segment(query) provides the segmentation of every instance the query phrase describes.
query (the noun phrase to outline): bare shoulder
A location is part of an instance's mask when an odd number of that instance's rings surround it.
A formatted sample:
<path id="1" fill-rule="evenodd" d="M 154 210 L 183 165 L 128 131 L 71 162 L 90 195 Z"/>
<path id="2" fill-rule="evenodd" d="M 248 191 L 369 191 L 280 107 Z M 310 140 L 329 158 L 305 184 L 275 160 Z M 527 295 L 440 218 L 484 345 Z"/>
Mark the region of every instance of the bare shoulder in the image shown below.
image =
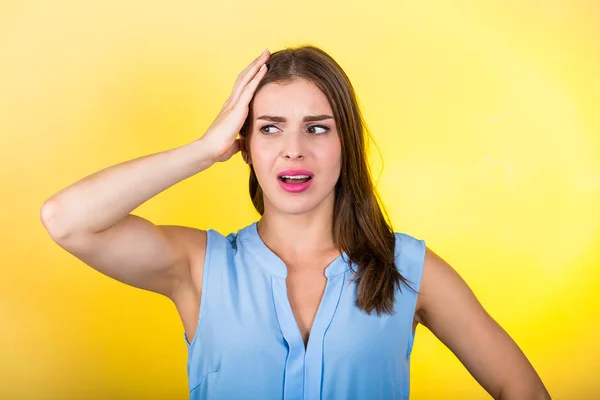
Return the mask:
<path id="1" fill-rule="evenodd" d="M 207 242 L 207 234 L 206 230 L 188 226 L 174 225 L 159 225 L 159 227 L 171 240 L 179 245 L 185 253 L 189 262 L 190 275 L 194 289 L 199 293 L 201 290 Z"/>
<path id="2" fill-rule="evenodd" d="M 176 242 L 185 254 L 188 261 L 189 274 L 184 284 L 180 284 L 177 289 L 172 294 L 171 299 L 177 310 L 183 325 L 187 337 L 191 342 L 196 333 L 202 289 L 203 279 L 204 264 L 207 247 L 208 232 L 204 230 L 186 226 L 168 225 L 161 225 L 160 228 L 164 233 L 170 237 L 171 241 Z"/>
<path id="3" fill-rule="evenodd" d="M 447 263 L 444 259 L 427 246 L 426 248 L 422 276 L 420 286 L 419 295 L 417 301 L 415 320 L 423 325 L 423 315 L 427 312 L 428 304 L 432 301 L 443 302 L 450 299 L 444 297 L 448 296 L 449 292 L 443 290 L 445 286 L 452 285 L 456 290 L 470 292 L 469 288 L 454 268 Z"/>

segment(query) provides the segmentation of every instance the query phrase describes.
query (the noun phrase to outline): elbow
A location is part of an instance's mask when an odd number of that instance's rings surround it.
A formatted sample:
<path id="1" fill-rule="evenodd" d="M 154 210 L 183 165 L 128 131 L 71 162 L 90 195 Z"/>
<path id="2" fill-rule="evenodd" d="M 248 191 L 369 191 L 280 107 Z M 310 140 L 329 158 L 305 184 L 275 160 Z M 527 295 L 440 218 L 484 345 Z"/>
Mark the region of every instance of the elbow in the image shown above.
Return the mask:
<path id="1" fill-rule="evenodd" d="M 50 199 L 45 201 L 40 210 L 40 220 L 45 229 L 54 241 L 57 242 L 63 241 L 69 237 L 70 233 L 66 226 L 65 219 L 60 211 L 58 203 Z"/>

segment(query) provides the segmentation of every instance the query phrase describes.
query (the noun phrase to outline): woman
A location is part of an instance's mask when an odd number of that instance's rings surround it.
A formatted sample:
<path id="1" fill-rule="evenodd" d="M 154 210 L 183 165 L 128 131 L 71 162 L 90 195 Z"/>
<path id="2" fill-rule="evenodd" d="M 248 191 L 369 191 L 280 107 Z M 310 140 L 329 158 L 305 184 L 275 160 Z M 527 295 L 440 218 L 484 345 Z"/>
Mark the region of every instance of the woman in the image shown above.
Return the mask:
<path id="1" fill-rule="evenodd" d="M 190 399 L 403 399 L 409 396 L 409 363 L 416 325 L 421 322 L 454 352 L 484 389 L 497 399 L 549 399 L 548 393 L 532 366 L 511 338 L 486 313 L 461 277 L 419 239 L 393 231 L 379 206 L 368 168 L 362 119 L 352 86 L 344 72 L 330 56 L 316 47 L 308 46 L 259 55 L 238 77 L 231 94 L 216 119 L 201 138 L 187 145 L 119 164 L 93 174 L 50 197 L 41 209 L 42 222 L 55 242 L 93 268 L 123 283 L 162 294 L 173 301 L 183 322 L 187 346 Z M 262 219 L 226 237 L 215 231 L 179 226 L 158 226 L 130 212 L 160 192 L 218 162 L 226 161 L 239 151 L 250 168 L 250 196 Z"/>

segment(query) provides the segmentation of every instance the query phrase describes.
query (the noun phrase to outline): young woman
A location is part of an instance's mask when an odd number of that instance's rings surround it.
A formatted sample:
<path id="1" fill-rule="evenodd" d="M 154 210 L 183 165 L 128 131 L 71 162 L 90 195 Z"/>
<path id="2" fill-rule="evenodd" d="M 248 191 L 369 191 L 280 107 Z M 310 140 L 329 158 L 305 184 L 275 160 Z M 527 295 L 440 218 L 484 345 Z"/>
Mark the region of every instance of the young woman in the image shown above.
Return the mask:
<path id="1" fill-rule="evenodd" d="M 165 295 L 174 302 L 183 323 L 189 354 L 188 366 L 190 399 L 408 399 L 410 358 L 417 323 L 425 325 L 455 354 L 485 390 L 496 399 L 550 399 L 548 393 L 532 366 L 509 335 L 487 314 L 460 276 L 422 241 L 404 233 L 394 232 L 380 208 L 368 169 L 362 118 L 351 83 L 339 65 L 327 54 L 316 47 L 308 46 L 259 55 L 238 77 L 231 94 L 213 124 L 201 138 L 183 146 L 109 167 L 67 187 L 47 200 L 41 209 L 41 220 L 54 241 L 88 265 L 120 282 Z M 250 169 L 250 196 L 261 220 L 226 236 L 215 231 L 179 226 L 158 226 L 130 212 L 161 191 L 240 152 Z"/>

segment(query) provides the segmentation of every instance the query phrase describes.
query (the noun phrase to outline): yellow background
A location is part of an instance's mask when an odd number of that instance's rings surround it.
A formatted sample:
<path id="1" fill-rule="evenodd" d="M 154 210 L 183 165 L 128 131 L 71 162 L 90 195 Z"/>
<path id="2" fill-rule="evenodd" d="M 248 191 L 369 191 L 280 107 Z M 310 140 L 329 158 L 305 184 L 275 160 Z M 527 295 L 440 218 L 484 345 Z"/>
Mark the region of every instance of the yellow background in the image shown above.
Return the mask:
<path id="1" fill-rule="evenodd" d="M 273 51 L 289 45 L 314 44 L 329 52 L 349 74 L 382 157 L 371 145 L 373 171 L 395 229 L 421 238 L 460 272 L 489 312 L 510 333 L 531 360 L 555 399 L 593 399 L 600 389 L 600 270 L 600 4 L 596 1 L 389 1 L 385 2 L 331 1 L 131 1 L 5 0 L 0 3 L 0 203 L 0 399 L 182 399 L 187 397 L 186 352 L 181 324 L 173 306 L 166 298 L 123 285 L 90 269 L 53 243 L 39 222 L 39 207 L 56 191 L 97 170 L 122 161 L 185 144 L 199 137 L 214 119 L 240 70 L 266 47 Z M 216 166 L 169 189 L 135 211 L 156 223 L 180 224 L 231 232 L 257 219 L 247 193 L 247 169 L 237 154 L 232 161 Z M 489 397 L 448 350 L 423 327 L 418 329 L 412 360 L 412 399 L 485 399 Z"/>

